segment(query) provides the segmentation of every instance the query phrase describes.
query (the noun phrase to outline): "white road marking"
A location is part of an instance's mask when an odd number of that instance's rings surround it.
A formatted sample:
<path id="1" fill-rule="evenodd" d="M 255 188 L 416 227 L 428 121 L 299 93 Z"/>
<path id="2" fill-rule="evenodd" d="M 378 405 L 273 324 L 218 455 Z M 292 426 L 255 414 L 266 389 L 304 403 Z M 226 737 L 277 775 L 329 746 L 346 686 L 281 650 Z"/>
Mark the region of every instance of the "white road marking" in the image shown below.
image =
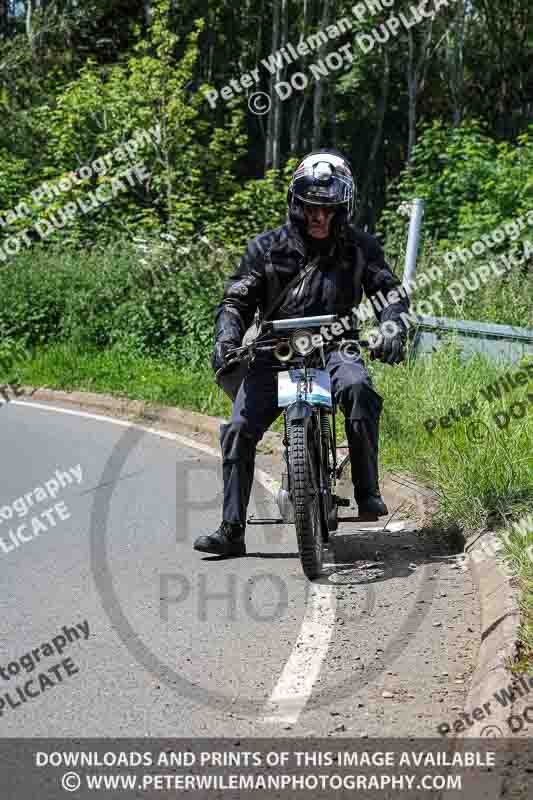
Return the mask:
<path id="1" fill-rule="evenodd" d="M 295 724 L 305 708 L 321 670 L 335 626 L 337 601 L 335 587 L 315 584 L 311 584 L 307 602 L 306 611 L 299 634 L 279 679 L 265 707 L 265 715 L 261 721 L 267 725 Z M 9 403 L 13 405 L 24 406 L 113 424 L 127 428 L 133 428 L 152 435 L 178 442 L 184 446 L 198 450 L 220 459 L 220 452 L 205 444 L 195 441 L 184 436 L 112 417 L 58 407 L 50 405 L 16 400 Z M 263 471 L 256 468 L 256 477 L 265 488 L 274 495 L 280 484 Z"/>
<path id="2" fill-rule="evenodd" d="M 265 716 L 261 721 L 266 725 L 295 724 L 304 710 L 320 672 L 335 627 L 337 596 L 333 586 L 312 584 L 305 615 L 298 638 L 290 656 L 265 708 Z"/>

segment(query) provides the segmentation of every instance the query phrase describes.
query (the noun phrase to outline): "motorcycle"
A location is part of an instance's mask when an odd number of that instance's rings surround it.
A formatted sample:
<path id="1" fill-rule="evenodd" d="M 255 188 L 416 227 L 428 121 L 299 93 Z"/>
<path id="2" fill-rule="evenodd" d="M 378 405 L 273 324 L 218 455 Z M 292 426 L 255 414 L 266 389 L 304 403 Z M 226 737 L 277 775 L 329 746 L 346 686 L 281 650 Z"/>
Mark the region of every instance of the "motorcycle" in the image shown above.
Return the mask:
<path id="1" fill-rule="evenodd" d="M 314 345 L 313 330 L 338 321 L 338 315 L 321 315 L 263 322 L 256 340 L 227 352 L 227 368 L 245 361 L 251 364 L 258 353 L 270 351 L 286 369 L 277 372 L 278 407 L 283 408 L 284 434 L 283 439 L 285 468 L 276 501 L 280 514 L 279 518 L 247 518 L 248 525 L 294 524 L 303 571 L 308 579 L 312 580 L 321 575 L 324 549 L 340 522 L 364 522 L 377 521 L 378 515 L 338 516 L 338 507 L 350 506 L 350 500 L 336 495 L 336 484 L 349 460 L 349 454 L 339 464 L 337 456 L 336 429 L 337 410 L 326 365 L 323 344 Z M 350 342 L 349 347 L 369 347 L 368 341 Z"/>

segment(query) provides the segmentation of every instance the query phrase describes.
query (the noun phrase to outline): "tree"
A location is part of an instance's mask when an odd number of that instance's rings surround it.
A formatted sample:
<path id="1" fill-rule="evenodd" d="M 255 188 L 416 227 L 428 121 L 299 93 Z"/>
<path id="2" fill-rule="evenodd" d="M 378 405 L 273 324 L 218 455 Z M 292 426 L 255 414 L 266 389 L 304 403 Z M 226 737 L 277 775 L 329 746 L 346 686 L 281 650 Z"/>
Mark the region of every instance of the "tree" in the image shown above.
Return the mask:
<path id="1" fill-rule="evenodd" d="M 322 124 L 321 116 L 324 93 L 324 81 L 316 79 L 315 84 L 313 103 L 312 147 L 314 149 L 319 148 L 321 142 Z M 331 0 L 323 0 L 322 16 L 320 22 L 320 31 L 323 31 L 329 25 L 331 10 Z M 318 53 L 320 59 L 326 55 L 327 43 L 323 42 L 320 47 Z"/>

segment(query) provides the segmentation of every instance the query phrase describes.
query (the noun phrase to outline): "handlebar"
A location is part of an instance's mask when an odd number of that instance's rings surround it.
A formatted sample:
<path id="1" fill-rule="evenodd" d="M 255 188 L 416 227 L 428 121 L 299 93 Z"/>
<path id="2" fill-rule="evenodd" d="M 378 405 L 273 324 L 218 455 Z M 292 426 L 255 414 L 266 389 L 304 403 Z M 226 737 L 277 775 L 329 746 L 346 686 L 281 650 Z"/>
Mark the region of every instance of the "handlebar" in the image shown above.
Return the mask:
<path id="1" fill-rule="evenodd" d="M 263 323 L 264 330 L 270 330 L 276 332 L 304 327 L 311 328 L 317 327 L 334 323 L 338 320 L 338 315 L 321 315 L 296 318 L 292 318 L 281 320 L 274 320 Z"/>
<path id="2" fill-rule="evenodd" d="M 276 344 L 269 344 L 260 342 L 262 335 L 269 332 L 275 333 L 279 333 L 283 331 L 296 331 L 302 328 L 314 328 L 332 324 L 338 321 L 339 317 L 337 313 L 330 315 L 323 315 L 293 318 L 282 320 L 273 320 L 262 323 L 259 333 L 256 339 L 249 344 L 234 348 L 227 352 L 227 357 L 231 359 L 228 365 L 238 359 L 238 357 L 246 353 L 250 356 L 259 351 L 267 352 L 272 351 L 276 348 Z M 358 340 L 357 343 L 360 347 L 370 349 L 370 343 L 366 340 Z"/>

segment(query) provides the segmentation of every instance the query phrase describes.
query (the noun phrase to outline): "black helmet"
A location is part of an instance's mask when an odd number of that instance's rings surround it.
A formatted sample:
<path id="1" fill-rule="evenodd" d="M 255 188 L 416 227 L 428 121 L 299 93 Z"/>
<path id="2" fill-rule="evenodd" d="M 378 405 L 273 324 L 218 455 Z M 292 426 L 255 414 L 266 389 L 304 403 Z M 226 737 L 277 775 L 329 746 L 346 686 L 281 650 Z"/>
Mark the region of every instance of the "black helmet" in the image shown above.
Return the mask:
<path id="1" fill-rule="evenodd" d="M 300 225 L 303 223 L 303 205 L 308 204 L 312 205 L 331 206 L 344 212 L 341 216 L 343 225 L 354 218 L 356 187 L 349 161 L 337 151 L 329 149 L 323 149 L 309 154 L 304 158 L 295 171 L 288 189 L 288 204 L 289 218 Z"/>

